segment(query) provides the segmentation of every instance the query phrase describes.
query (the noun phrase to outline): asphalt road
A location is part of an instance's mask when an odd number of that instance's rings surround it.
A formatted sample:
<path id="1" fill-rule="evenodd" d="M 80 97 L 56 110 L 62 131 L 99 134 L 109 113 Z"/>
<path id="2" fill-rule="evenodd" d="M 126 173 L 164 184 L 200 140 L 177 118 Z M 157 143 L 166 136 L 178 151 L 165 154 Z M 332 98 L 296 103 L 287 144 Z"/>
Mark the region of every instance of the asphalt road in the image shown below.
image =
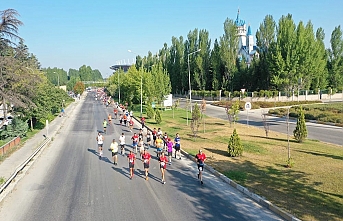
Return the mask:
<path id="1" fill-rule="evenodd" d="M 330 125 L 326 125 L 308 122 L 306 122 L 308 133 L 308 138 L 311 139 L 343 146 L 343 128 L 335 126 Z M 240 123 L 258 127 L 264 129 L 262 118 L 262 110 L 250 110 L 249 112 L 245 111 L 241 111 L 239 114 L 238 121 Z M 269 125 L 269 130 L 287 134 L 287 119 L 278 117 L 268 116 L 267 121 Z M 224 108 L 211 105 L 207 103 L 206 108 L 206 115 L 222 119 L 228 119 Z M 293 131 L 296 125 L 296 119 L 289 119 L 289 133 L 292 138 L 293 135 Z M 180 106 L 185 108 L 185 101 L 181 99 Z M 201 101 L 198 102 L 201 103 Z"/>
<path id="2" fill-rule="evenodd" d="M 167 167 L 166 178 L 166 184 L 161 184 L 159 169 L 153 148 L 148 149 L 153 157 L 150 167 L 150 178 L 147 182 L 143 176 L 143 163 L 138 159 L 136 163 L 134 179 L 130 180 L 127 159 L 123 156 L 119 156 L 119 162 L 117 166 L 113 165 L 110 152 L 108 148 L 113 138 L 118 138 L 122 131 L 126 134 L 126 140 L 128 144 L 132 134 L 124 127 L 115 124 L 108 128 L 108 132 L 105 136 L 104 151 L 104 156 L 100 161 L 97 151 L 96 136 L 97 130 L 102 130 L 102 121 L 112 109 L 105 107 L 88 95 L 79 110 L 69 119 L 77 119 L 68 121 L 52 142 L 36 160 L 17 185 L 15 190 L 4 200 L 0 208 L 1 220 L 11 221 L 64 220 L 68 221 L 77 220 L 93 221 L 98 220 L 219 220 L 283 220 L 271 212 L 256 203 L 211 174 L 205 171 L 203 186 L 196 178 L 196 166 L 194 162 L 185 159 L 179 160 L 173 159 L 173 164 Z"/>

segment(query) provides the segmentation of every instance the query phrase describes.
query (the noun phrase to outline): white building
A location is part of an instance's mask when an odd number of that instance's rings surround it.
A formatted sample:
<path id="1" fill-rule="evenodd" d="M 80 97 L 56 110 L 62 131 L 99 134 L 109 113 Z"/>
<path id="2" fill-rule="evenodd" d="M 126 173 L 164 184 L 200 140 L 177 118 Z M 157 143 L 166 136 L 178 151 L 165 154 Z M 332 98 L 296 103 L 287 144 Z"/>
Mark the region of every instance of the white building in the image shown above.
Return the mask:
<path id="1" fill-rule="evenodd" d="M 250 25 L 248 25 L 248 29 L 245 22 L 245 21 L 239 18 L 239 11 L 238 9 L 237 17 L 234 23 L 237 27 L 237 32 L 239 40 L 238 45 L 238 56 L 240 60 L 245 59 L 246 63 L 249 65 L 254 57 L 259 58 L 259 54 L 257 51 L 257 46 L 254 45 L 254 38 L 252 34 Z"/>

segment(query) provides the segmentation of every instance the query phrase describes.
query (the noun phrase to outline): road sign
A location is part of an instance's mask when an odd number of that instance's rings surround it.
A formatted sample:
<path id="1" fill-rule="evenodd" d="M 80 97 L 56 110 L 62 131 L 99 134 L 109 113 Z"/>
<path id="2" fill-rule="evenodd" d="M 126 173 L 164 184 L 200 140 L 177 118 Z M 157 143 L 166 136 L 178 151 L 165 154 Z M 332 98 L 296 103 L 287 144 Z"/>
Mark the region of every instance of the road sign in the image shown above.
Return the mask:
<path id="1" fill-rule="evenodd" d="M 245 110 L 251 110 L 251 103 L 250 102 L 246 102 L 245 105 Z"/>

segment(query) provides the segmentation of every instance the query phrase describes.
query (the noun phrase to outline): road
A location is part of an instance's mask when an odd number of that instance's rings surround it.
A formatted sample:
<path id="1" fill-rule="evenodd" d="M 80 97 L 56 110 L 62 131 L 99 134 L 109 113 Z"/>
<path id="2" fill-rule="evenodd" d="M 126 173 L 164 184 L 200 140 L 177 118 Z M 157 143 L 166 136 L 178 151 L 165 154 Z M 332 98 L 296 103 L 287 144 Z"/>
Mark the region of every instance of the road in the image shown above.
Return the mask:
<path id="1" fill-rule="evenodd" d="M 330 125 L 326 125 L 308 122 L 306 122 L 308 133 L 308 138 L 311 139 L 343 146 L 343 128 L 335 126 Z M 262 111 L 264 111 L 260 109 L 258 110 L 250 110 L 247 115 L 247 111 L 242 111 L 239 113 L 238 122 L 243 124 L 247 124 L 258 127 L 264 129 L 262 118 Z M 269 130 L 287 134 L 287 122 L 286 118 L 282 118 L 278 117 L 268 116 L 267 119 L 269 126 Z M 206 106 L 206 115 L 222 119 L 228 119 L 224 108 L 211 105 L 209 102 Z M 289 124 L 289 131 L 291 136 L 293 136 L 293 131 L 296 125 L 296 119 L 290 119 Z M 185 101 L 181 99 L 180 106 L 185 108 Z M 198 103 L 202 103 L 199 100 Z M 195 103 L 196 101 L 192 102 Z"/>
<path id="2" fill-rule="evenodd" d="M 125 127 L 115 124 L 108 128 L 108 132 L 105 136 L 104 150 L 104 157 L 100 160 L 97 153 L 97 146 L 95 138 L 98 130 L 102 130 L 102 121 L 112 109 L 107 109 L 102 105 L 94 100 L 89 94 L 80 108 L 76 108 L 73 113 L 69 113 L 70 119 L 77 119 L 66 122 L 62 129 L 39 157 L 35 161 L 17 185 L 15 190 L 3 201 L 0 208 L 1 220 L 11 221 L 62 220 L 70 221 L 75 220 L 93 221 L 98 220 L 208 220 L 283 220 L 270 211 L 259 205 L 213 175 L 205 171 L 204 178 L 204 185 L 200 185 L 196 177 L 195 163 L 187 159 L 175 160 L 167 167 L 166 184 L 161 184 L 159 167 L 154 152 L 154 148 L 148 149 L 153 157 L 150 167 L 150 178 L 147 182 L 143 176 L 143 165 L 139 159 L 136 163 L 135 177 L 130 181 L 129 176 L 127 158 L 120 155 L 118 165 L 114 166 L 108 148 L 113 138 L 118 138 L 122 131 L 126 134 L 126 140 L 128 144 L 132 134 Z"/>

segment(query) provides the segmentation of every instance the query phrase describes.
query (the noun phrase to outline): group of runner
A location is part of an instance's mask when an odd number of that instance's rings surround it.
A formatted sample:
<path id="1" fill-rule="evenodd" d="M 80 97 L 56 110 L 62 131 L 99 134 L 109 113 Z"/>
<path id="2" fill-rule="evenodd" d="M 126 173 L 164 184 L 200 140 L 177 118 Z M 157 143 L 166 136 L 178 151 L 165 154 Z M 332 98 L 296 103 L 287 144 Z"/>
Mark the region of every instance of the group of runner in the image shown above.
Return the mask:
<path id="1" fill-rule="evenodd" d="M 136 155 L 139 151 L 139 157 L 143 164 L 145 175 L 145 179 L 148 180 L 149 176 L 149 169 L 151 158 L 151 154 L 147 151 L 151 146 L 155 146 L 161 174 L 161 180 L 162 184 L 166 184 L 165 175 L 165 171 L 168 163 L 170 166 L 172 163 L 173 152 L 175 159 L 181 160 L 181 140 L 179 134 L 176 134 L 174 139 L 172 140 L 166 132 L 164 134 L 160 128 L 149 131 L 145 126 L 145 118 L 141 117 L 141 123 L 142 127 L 137 135 L 135 132 L 131 138 L 132 142 L 132 148 L 127 156 L 130 173 L 130 179 L 132 179 L 134 175 L 134 171 L 135 163 L 137 159 Z M 119 143 L 114 139 L 112 141 L 110 145 L 114 165 L 118 164 L 119 145 L 120 145 L 120 153 L 123 157 L 125 154 L 126 138 L 124 133 L 122 133 L 119 138 Z M 132 132 L 134 123 L 133 120 L 133 113 L 124 109 L 122 114 L 119 115 L 119 122 L 121 126 L 125 126 L 130 128 L 130 132 Z M 200 149 L 195 158 L 198 168 L 198 178 L 203 185 L 202 173 L 206 156 Z M 103 154 L 103 143 L 104 139 L 103 135 L 99 132 L 96 139 L 98 143 L 99 151 L 99 158 L 101 158 Z M 105 118 L 103 123 L 104 133 L 106 133 L 107 122 Z M 114 109 L 115 117 L 118 113 L 118 107 Z M 109 113 L 108 119 L 110 124 L 112 118 Z M 146 143 L 144 143 L 144 136 L 146 139 Z M 167 156 L 164 154 L 167 153 Z M 175 151 L 173 151 L 174 147 Z"/>

